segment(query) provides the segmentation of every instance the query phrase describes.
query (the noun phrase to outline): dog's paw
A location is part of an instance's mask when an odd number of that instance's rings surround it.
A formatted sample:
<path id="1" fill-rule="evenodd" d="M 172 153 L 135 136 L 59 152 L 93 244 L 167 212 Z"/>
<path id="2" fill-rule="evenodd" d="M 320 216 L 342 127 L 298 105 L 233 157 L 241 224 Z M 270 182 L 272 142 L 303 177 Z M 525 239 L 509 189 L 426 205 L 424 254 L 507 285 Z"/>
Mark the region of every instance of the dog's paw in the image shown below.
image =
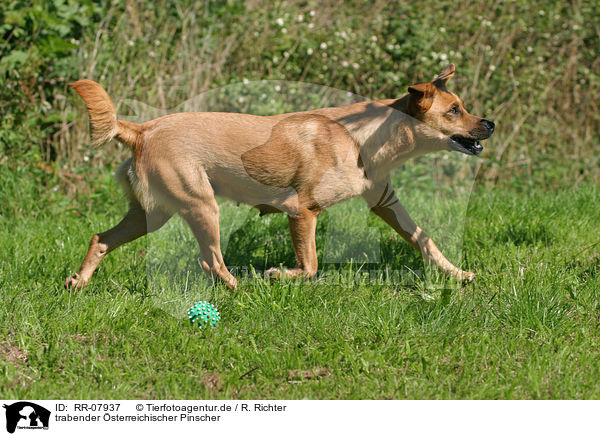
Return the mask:
<path id="1" fill-rule="evenodd" d="M 459 277 L 463 285 L 465 285 L 473 282 L 476 277 L 476 276 L 473 272 L 465 271 L 461 271 L 459 275 Z"/>
<path id="2" fill-rule="evenodd" d="M 283 275 L 283 273 L 281 269 L 274 267 L 273 267 L 265 271 L 264 275 L 266 279 L 269 279 L 273 280 L 280 279 Z"/>
<path id="3" fill-rule="evenodd" d="M 80 289 L 87 285 L 88 281 L 81 278 L 79 274 L 75 274 L 67 278 L 64 284 L 65 289 Z"/>

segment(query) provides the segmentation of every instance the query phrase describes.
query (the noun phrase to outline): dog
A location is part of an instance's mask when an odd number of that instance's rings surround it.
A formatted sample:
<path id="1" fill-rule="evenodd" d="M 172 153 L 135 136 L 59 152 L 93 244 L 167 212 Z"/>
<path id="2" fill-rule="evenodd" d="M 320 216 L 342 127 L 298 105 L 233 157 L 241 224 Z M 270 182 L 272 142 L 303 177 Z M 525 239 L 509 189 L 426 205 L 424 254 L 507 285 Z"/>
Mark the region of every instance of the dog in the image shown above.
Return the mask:
<path id="1" fill-rule="evenodd" d="M 458 268 L 448 261 L 433 242 L 411 218 L 396 196 L 390 182 L 389 173 L 406 160 L 427 153 L 444 150 L 453 150 L 477 156 L 483 149 L 479 141 L 489 138 L 496 127 L 492 121 L 469 114 L 460 98 L 446 88 L 447 81 L 456 73 L 452 63 L 431 82 L 409 86 L 407 95 L 400 98 L 372 101 L 295 113 L 267 116 L 233 113 L 179 113 L 168 115 L 140 124 L 118 119 L 111 99 L 100 85 L 88 79 L 70 84 L 87 105 L 90 120 L 92 144 L 101 145 L 115 138 L 131 149 L 132 155 L 115 173 L 129 200 L 129 210 L 121 222 L 111 229 L 93 236 L 79 272 L 66 280 L 65 288 L 80 288 L 87 284 L 99 263 L 108 253 L 121 245 L 161 228 L 174 214 L 179 214 L 190 227 L 199 245 L 202 267 L 207 274 L 222 281 L 232 290 L 237 289 L 237 281 L 226 268 L 220 248 L 219 231 L 219 208 L 214 196 L 219 195 L 257 207 L 261 214 L 282 212 L 287 214 L 297 265 L 291 269 L 272 268 L 267 272 L 270 277 L 313 277 L 318 270 L 315 234 L 318 215 L 329 206 L 355 196 L 362 196 L 374 212 L 423 255 L 425 260 L 463 283 L 473 281 L 475 274 Z"/>

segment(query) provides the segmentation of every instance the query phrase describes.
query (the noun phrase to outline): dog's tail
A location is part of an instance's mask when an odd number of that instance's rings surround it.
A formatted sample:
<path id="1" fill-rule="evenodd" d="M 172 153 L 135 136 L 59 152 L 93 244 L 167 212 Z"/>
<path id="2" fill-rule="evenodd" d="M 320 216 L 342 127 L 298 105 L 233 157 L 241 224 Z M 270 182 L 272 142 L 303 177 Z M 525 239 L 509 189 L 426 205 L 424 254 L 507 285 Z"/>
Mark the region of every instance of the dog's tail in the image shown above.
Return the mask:
<path id="1" fill-rule="evenodd" d="M 138 143 L 138 139 L 141 134 L 141 125 L 126 121 L 118 120 L 114 106 L 109 96 L 100 84 L 90 80 L 84 79 L 70 84 L 74 89 L 82 98 L 86 104 L 88 109 L 90 119 L 92 144 L 96 146 L 102 145 L 115 137 L 122 143 L 135 150 Z"/>

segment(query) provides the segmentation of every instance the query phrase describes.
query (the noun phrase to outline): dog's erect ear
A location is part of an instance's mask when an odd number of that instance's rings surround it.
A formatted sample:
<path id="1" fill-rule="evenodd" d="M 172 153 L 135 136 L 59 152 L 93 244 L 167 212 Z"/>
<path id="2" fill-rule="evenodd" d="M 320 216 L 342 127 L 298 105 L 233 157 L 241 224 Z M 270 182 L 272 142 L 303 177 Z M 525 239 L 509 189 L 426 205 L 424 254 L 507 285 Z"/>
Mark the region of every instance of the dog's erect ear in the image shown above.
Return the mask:
<path id="1" fill-rule="evenodd" d="M 446 82 L 451 78 L 452 78 L 455 72 L 455 64 L 451 64 L 443 70 L 432 82 L 436 87 L 441 88 L 445 88 Z"/>
<path id="2" fill-rule="evenodd" d="M 435 91 L 435 86 L 431 83 L 424 83 L 411 86 L 407 89 L 410 95 L 408 107 L 411 115 L 415 115 L 417 113 L 425 113 L 431 106 L 433 102 L 433 98 Z"/>

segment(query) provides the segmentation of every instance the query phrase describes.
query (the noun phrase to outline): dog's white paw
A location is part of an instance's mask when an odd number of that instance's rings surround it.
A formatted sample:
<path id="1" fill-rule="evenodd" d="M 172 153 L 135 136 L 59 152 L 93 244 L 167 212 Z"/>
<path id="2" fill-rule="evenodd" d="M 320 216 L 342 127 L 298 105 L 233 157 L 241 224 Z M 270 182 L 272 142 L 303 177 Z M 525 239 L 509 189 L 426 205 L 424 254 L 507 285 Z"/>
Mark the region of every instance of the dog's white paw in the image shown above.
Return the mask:
<path id="1" fill-rule="evenodd" d="M 459 275 L 460 280 L 463 284 L 467 284 L 471 283 L 475 280 L 476 276 L 473 272 L 465 271 L 461 271 Z"/>
<path id="2" fill-rule="evenodd" d="M 273 267 L 269 269 L 264 273 L 265 278 L 270 279 L 280 279 L 283 275 L 283 271 L 279 268 Z"/>

